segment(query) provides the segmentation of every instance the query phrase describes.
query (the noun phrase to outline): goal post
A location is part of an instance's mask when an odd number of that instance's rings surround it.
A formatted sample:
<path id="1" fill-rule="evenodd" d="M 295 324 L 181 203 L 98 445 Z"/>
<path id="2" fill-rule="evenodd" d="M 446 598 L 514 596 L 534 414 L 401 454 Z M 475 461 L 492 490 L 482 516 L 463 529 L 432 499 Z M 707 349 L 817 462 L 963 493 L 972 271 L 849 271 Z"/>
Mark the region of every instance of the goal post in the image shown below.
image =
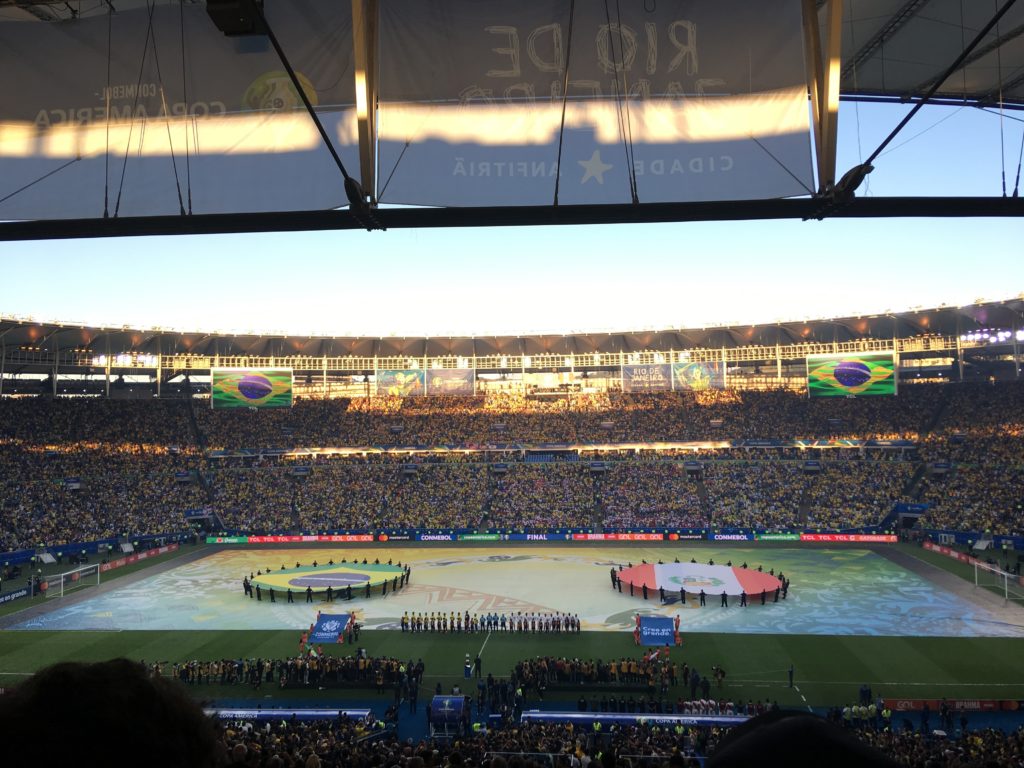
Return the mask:
<path id="1" fill-rule="evenodd" d="M 975 560 L 974 565 L 974 579 L 976 587 L 980 586 L 1002 595 L 1007 600 L 1024 601 L 1024 587 L 1021 583 L 1020 578 L 1014 574 L 1005 571 L 995 566 Z"/>
<path id="2" fill-rule="evenodd" d="M 80 567 L 60 574 L 54 574 L 44 579 L 47 585 L 45 592 L 45 598 L 60 598 L 75 590 L 86 587 L 99 586 L 100 582 L 100 564 L 94 564 Z"/>

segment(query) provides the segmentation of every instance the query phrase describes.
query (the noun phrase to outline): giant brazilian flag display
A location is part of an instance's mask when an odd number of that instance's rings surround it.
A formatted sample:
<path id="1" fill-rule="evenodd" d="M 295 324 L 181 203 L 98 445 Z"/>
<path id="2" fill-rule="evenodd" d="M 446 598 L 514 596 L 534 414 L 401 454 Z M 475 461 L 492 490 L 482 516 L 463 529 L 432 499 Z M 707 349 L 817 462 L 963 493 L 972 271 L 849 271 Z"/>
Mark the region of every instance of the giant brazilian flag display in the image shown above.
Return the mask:
<path id="1" fill-rule="evenodd" d="M 808 394 L 812 397 L 886 395 L 895 395 L 897 390 L 896 361 L 894 352 L 841 355 L 808 355 L 807 360 Z"/>
<path id="2" fill-rule="evenodd" d="M 286 408 L 292 406 L 292 394 L 293 372 L 291 368 L 256 369 L 244 368 L 212 368 L 211 373 L 211 402 L 213 408 L 234 408 L 247 407 L 270 408 Z"/>

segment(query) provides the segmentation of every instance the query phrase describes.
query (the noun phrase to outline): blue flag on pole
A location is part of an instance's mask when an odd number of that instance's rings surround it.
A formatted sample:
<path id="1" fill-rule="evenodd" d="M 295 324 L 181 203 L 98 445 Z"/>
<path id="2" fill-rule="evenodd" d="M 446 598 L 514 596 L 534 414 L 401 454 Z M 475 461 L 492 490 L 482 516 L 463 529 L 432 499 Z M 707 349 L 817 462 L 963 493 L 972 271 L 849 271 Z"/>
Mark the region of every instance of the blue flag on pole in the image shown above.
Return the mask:
<path id="1" fill-rule="evenodd" d="M 345 631 L 351 618 L 351 614 L 348 613 L 344 614 L 321 614 L 309 638 L 309 642 L 314 643 L 336 643 L 340 634 Z"/>
<path id="2" fill-rule="evenodd" d="M 655 646 L 674 645 L 674 625 L 671 617 L 640 616 L 640 645 Z"/>

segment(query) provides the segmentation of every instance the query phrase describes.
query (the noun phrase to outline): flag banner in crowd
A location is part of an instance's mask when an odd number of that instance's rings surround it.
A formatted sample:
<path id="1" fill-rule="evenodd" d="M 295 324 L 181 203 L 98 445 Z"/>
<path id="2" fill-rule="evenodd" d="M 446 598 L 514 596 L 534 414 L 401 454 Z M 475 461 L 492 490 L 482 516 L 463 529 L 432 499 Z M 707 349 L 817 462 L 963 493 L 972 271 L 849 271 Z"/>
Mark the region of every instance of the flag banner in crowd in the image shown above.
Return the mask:
<path id="1" fill-rule="evenodd" d="M 667 364 L 652 364 L 648 365 L 623 365 L 622 370 L 622 387 L 624 392 L 644 392 L 665 391 L 671 389 L 671 366 Z"/>
<path id="2" fill-rule="evenodd" d="M 646 646 L 657 646 L 674 645 L 674 626 L 672 617 L 650 616 L 640 616 L 640 644 Z"/>
<path id="3" fill-rule="evenodd" d="M 339 637 L 347 628 L 353 614 L 346 613 L 344 614 L 321 614 L 318 618 L 314 627 L 307 640 L 312 643 L 336 643 Z"/>
<path id="4" fill-rule="evenodd" d="M 459 369 L 432 369 L 427 372 L 427 395 L 474 395 L 475 370 L 466 368 Z"/>
<path id="5" fill-rule="evenodd" d="M 723 0 L 713 3 L 684 0 L 623 4 L 610 15 L 601 3 L 572 4 L 569 0 L 434 0 L 391 0 L 380 7 L 379 137 L 382 202 L 460 206 L 552 204 L 557 181 L 560 204 L 699 201 L 774 198 L 808 193 L 813 184 L 800 3 L 789 0 Z"/>
<path id="6" fill-rule="evenodd" d="M 672 364 L 672 383 L 675 390 L 699 391 L 711 389 L 725 389 L 725 365 L 720 362 L 706 362 L 702 363 L 686 362 Z"/>
<path id="7" fill-rule="evenodd" d="M 412 396 L 421 396 L 425 394 L 425 371 L 413 369 L 397 370 L 379 370 L 375 371 L 376 381 L 376 391 L 378 395 L 407 397 Z"/>
<path id="8" fill-rule="evenodd" d="M 897 368 L 895 352 L 841 355 L 809 355 L 806 360 L 808 387 L 809 397 L 891 395 L 897 394 Z"/>
<path id="9" fill-rule="evenodd" d="M 244 368 L 212 368 L 211 373 L 211 405 L 213 409 L 254 407 L 259 408 L 288 408 L 292 406 L 293 369 L 289 368 L 260 369 Z"/>
<path id="10" fill-rule="evenodd" d="M 267 37 L 226 37 L 212 22 L 203 3 L 151 3 L 150 8 L 100 4 L 62 23 L 4 19 L 0 23 L 4 97 L 0 103 L 0 219 L 100 218 L 105 215 L 138 216 L 325 209 L 347 204 L 338 169 Z M 346 166 L 358 167 L 351 6 L 329 0 L 265 0 L 265 15 Z"/>

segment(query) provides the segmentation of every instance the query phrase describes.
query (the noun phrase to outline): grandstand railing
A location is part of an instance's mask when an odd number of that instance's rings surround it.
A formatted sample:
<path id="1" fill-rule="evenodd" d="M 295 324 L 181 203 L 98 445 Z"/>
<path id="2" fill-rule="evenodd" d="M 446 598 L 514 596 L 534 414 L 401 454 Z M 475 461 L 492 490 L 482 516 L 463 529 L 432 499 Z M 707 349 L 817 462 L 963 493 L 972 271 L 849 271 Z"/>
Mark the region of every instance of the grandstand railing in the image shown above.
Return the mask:
<path id="1" fill-rule="evenodd" d="M 337 357 L 298 355 L 264 356 L 230 355 L 160 355 L 126 352 L 103 355 L 93 350 L 82 349 L 53 352 L 42 349 L 7 348 L 3 352 L 5 363 L 116 370 L 150 370 L 207 372 L 212 367 L 291 367 L 298 371 L 330 373 L 345 372 L 359 374 L 383 369 L 428 368 L 466 368 L 478 370 L 514 370 L 571 368 L 582 371 L 627 365 L 684 362 L 750 362 L 797 361 L 813 354 L 848 354 L 894 350 L 899 354 L 930 352 L 955 353 L 959 350 L 988 347 L 985 342 L 964 341 L 955 336 L 931 336 L 888 339 L 871 339 L 826 343 L 806 343 L 772 346 L 756 345 L 717 349 L 651 350 L 628 352 L 601 352 L 574 354 L 497 354 L 474 356 L 349 356 Z"/>

